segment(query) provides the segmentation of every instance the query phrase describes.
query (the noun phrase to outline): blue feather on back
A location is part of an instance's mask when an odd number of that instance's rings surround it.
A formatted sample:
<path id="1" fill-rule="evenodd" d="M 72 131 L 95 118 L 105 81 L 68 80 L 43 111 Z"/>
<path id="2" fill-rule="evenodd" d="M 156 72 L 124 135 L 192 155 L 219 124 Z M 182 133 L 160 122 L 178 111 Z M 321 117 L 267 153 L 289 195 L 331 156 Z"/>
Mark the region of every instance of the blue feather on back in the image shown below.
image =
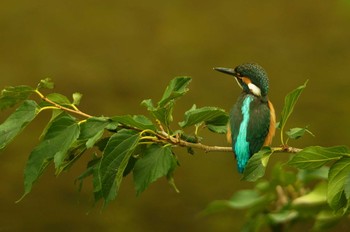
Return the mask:
<path id="1" fill-rule="evenodd" d="M 252 96 L 247 95 L 247 96 L 244 100 L 241 109 L 243 119 L 241 123 L 239 128 L 239 132 L 235 143 L 233 144 L 232 145 L 236 155 L 238 171 L 241 173 L 243 173 L 245 167 L 250 157 L 249 142 L 247 142 L 247 131 L 250 115 L 250 104 L 253 100 Z"/>

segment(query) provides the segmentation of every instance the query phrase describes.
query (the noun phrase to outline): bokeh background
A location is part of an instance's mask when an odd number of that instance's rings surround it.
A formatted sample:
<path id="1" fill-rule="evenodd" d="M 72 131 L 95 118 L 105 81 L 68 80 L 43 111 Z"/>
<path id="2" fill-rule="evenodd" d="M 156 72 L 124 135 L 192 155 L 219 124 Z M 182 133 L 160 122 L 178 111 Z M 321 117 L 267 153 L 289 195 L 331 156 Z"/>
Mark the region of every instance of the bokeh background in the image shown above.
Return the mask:
<path id="1" fill-rule="evenodd" d="M 350 66 L 350 1 L 340 0 L 315 2 L 310 0 L 298 1 L 231 1 L 227 0 L 209 1 L 134 1 L 101 1 L 91 0 L 31 1 L 3 0 L 0 4 L 0 87 L 24 84 L 35 86 L 39 80 L 48 77 L 52 78 L 56 84 L 55 91 L 69 95 L 77 91 L 83 93 L 82 110 L 93 115 L 147 114 L 146 110 L 139 105 L 141 101 L 148 98 L 159 99 L 167 83 L 175 76 L 186 75 L 193 77 L 189 93 L 176 104 L 175 121 L 181 120 L 183 113 L 195 103 L 199 106 L 219 106 L 229 111 L 240 91 L 233 79 L 211 70 L 216 66 L 233 67 L 244 62 L 253 61 L 262 65 L 268 72 L 271 85 L 270 97 L 279 116 L 286 94 L 309 79 L 308 87 L 303 94 L 287 127 L 307 126 L 317 137 L 308 136 L 290 144 L 296 146 L 349 144 Z M 38 142 L 38 138 L 49 117 L 44 112 L 1 154 L 0 171 L 0 231 L 237 231 L 244 223 L 244 212 L 232 211 L 206 217 L 198 216 L 208 203 L 216 199 L 228 199 L 234 192 L 252 186 L 239 180 L 232 154 L 216 153 L 206 154 L 199 150 L 193 157 L 178 148 L 177 152 L 181 165 L 174 176 L 181 194 L 176 194 L 164 179 L 154 184 L 139 197 L 135 196 L 131 177 L 125 179 L 117 199 L 106 209 L 101 212 L 100 207 L 92 208 L 91 184 L 86 183 L 82 192 L 78 194 L 74 179 L 84 170 L 88 157 L 84 158 L 68 173 L 55 178 L 53 169 L 48 170 L 34 187 L 33 192 L 20 203 L 15 204 L 23 192 L 23 170 L 29 153 Z M 206 144 L 226 145 L 224 136 L 203 133 Z M 0 114 L 2 122 L 10 113 L 10 109 Z M 350 222 L 346 222 L 337 229 L 347 228 Z M 286 159 L 275 155 L 272 160 Z M 274 144 L 279 146 L 279 140 L 275 139 Z"/>

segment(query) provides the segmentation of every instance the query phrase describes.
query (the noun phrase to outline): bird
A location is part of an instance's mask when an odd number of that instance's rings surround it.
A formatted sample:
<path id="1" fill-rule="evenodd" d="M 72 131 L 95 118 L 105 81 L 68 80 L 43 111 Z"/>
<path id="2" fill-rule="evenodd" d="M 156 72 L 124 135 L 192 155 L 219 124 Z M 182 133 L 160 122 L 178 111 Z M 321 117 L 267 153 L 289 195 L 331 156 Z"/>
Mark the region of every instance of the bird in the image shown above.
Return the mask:
<path id="1" fill-rule="evenodd" d="M 237 168 L 239 173 L 243 173 L 250 158 L 264 146 L 269 146 L 275 133 L 276 121 L 275 111 L 273 105 L 268 97 L 269 87 L 269 80 L 266 71 L 259 65 L 255 63 L 244 63 L 234 68 L 215 67 L 214 70 L 231 75 L 235 78 L 242 91 L 231 110 L 229 116 L 229 122 L 227 128 L 227 141 L 232 144 L 232 149 L 237 161 Z"/>

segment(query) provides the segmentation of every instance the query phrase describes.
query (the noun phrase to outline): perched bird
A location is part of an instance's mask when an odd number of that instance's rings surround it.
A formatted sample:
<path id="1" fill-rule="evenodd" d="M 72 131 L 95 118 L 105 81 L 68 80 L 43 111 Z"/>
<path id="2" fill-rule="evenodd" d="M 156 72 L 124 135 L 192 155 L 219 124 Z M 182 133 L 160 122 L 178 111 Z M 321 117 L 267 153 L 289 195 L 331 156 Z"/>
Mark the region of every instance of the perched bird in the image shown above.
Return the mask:
<path id="1" fill-rule="evenodd" d="M 230 118 L 228 127 L 227 138 L 232 145 L 233 151 L 237 160 L 237 165 L 239 173 L 243 173 L 249 159 L 264 146 L 270 145 L 275 132 L 275 120 L 276 120 L 274 107 L 268 99 L 269 82 L 268 77 L 264 69 L 259 65 L 255 63 L 244 63 L 233 69 L 218 67 L 213 69 L 234 76 L 237 82 L 243 91 L 238 98 L 230 113 Z"/>

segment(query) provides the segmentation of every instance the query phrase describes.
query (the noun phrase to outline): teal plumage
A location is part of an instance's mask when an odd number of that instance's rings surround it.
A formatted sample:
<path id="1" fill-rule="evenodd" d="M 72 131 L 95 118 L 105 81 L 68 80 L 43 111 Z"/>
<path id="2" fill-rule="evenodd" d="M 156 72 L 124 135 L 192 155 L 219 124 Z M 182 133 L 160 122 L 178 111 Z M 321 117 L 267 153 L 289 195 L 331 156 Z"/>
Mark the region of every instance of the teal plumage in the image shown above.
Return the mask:
<path id="1" fill-rule="evenodd" d="M 250 157 L 260 150 L 262 146 L 270 144 L 275 131 L 275 112 L 272 104 L 268 99 L 269 84 L 267 75 L 261 66 L 254 63 L 238 65 L 235 69 L 221 68 L 216 68 L 214 69 L 234 76 L 243 90 L 232 109 L 230 113 L 230 120 L 228 130 L 228 138 L 232 144 L 233 151 L 237 160 L 237 167 L 239 172 L 243 173 Z"/>

